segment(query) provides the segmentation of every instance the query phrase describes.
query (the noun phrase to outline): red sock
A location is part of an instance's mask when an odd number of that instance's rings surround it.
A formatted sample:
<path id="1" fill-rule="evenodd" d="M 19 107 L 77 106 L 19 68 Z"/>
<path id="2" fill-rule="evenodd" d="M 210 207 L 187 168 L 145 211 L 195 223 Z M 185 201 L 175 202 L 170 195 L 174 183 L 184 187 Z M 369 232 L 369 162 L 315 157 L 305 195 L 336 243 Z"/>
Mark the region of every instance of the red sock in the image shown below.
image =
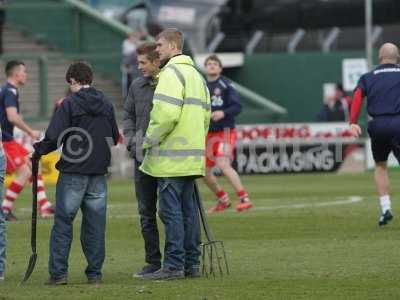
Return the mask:
<path id="1" fill-rule="evenodd" d="M 243 202 L 249 201 L 248 195 L 246 191 L 244 190 L 240 190 L 242 191 L 237 192 L 237 195 L 242 203 Z"/>
<path id="2" fill-rule="evenodd" d="M 229 197 L 227 193 L 223 190 L 221 190 L 217 192 L 216 195 L 218 199 L 219 202 L 225 202 L 229 201 Z"/>
<path id="3" fill-rule="evenodd" d="M 15 201 L 23 189 L 23 186 L 22 186 L 18 183 L 14 181 L 13 181 L 8 188 L 4 199 L 2 205 L 3 210 L 7 212 L 11 212 L 13 208 L 13 205 Z"/>

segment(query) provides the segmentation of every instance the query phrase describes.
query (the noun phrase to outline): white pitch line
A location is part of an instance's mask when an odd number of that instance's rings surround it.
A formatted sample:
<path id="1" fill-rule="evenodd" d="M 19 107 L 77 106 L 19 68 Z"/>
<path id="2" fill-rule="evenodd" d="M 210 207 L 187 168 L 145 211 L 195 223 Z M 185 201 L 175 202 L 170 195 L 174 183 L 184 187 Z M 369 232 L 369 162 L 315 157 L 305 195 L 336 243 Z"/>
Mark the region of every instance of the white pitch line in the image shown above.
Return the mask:
<path id="1" fill-rule="evenodd" d="M 291 209 L 316 208 L 321 207 L 337 206 L 354 204 L 363 201 L 363 198 L 359 196 L 350 196 L 345 200 L 341 200 L 325 202 L 310 203 L 294 204 L 283 205 L 275 206 L 257 206 L 257 204 L 250 210 L 245 213 L 250 213 L 253 211 L 266 211 L 270 210 Z M 136 218 L 140 216 L 138 214 L 126 215 L 110 215 L 109 213 L 109 218 L 123 219 L 124 218 Z M 216 215 L 224 215 L 226 211 L 226 213 L 234 213 L 235 215 L 239 215 L 236 211 L 232 210 L 227 210 L 223 213 L 219 214 L 213 214 Z M 122 207 L 124 205 L 119 204 L 118 207 Z"/>
<path id="2" fill-rule="evenodd" d="M 331 201 L 311 203 L 289 204 L 285 205 L 271 206 L 258 206 L 257 204 L 250 210 L 245 214 L 255 211 L 267 211 L 271 210 L 292 209 L 316 208 L 323 207 L 349 205 L 354 204 L 363 201 L 363 197 L 357 196 L 350 196 L 343 200 Z M 137 213 L 127 214 L 121 214 L 115 215 L 108 212 L 108 218 L 116 219 L 137 218 L 140 216 Z M 109 204 L 108 209 L 114 210 L 114 208 L 120 208 L 135 207 L 138 205 L 132 204 Z M 235 210 L 227 210 L 223 213 L 214 215 L 225 215 L 225 213 L 231 213 L 237 215 L 244 215 L 242 214 L 237 214 Z M 20 208 L 19 211 L 30 212 L 32 208 Z M 265 199 L 260 201 L 266 201 Z"/>
<path id="3" fill-rule="evenodd" d="M 350 196 L 347 200 L 343 200 L 324 202 L 311 203 L 293 204 L 274 206 L 256 206 L 250 210 L 264 211 L 267 210 L 291 209 L 299 209 L 306 208 L 334 206 L 347 205 L 356 203 L 360 202 L 364 199 L 363 198 L 359 196 Z"/>

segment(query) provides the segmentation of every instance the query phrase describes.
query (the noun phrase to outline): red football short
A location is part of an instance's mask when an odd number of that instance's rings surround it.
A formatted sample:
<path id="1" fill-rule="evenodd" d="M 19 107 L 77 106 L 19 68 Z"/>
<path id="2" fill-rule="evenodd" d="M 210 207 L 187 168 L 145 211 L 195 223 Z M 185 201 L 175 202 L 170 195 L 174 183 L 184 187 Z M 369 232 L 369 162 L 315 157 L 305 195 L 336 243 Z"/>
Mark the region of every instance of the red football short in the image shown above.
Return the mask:
<path id="1" fill-rule="evenodd" d="M 29 155 L 29 151 L 26 149 L 21 145 L 15 141 L 4 141 L 3 144 L 7 162 L 7 174 L 11 174 L 12 173 L 23 165 L 27 162 L 27 156 Z"/>
<path id="2" fill-rule="evenodd" d="M 228 129 L 224 131 L 213 132 L 209 132 L 206 139 L 206 167 L 209 168 L 214 167 L 216 163 L 216 159 L 219 157 L 227 157 L 232 160 L 234 156 L 234 151 L 236 144 L 237 138 L 237 134 L 236 129 Z"/>

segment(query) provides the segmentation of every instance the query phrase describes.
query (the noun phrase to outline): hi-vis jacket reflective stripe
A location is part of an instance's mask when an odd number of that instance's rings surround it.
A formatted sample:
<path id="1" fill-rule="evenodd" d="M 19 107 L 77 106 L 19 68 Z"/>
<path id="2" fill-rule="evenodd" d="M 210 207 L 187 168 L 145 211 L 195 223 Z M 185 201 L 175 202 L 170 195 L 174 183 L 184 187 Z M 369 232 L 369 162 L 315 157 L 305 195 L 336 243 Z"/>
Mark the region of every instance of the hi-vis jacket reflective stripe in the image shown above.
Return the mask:
<path id="1" fill-rule="evenodd" d="M 191 57 L 180 55 L 170 59 L 166 66 L 160 71 L 158 84 L 156 88 L 153 100 L 153 107 L 150 117 L 150 122 L 143 147 L 147 151 L 140 169 L 144 172 L 155 177 L 205 176 L 205 142 L 210 122 L 211 108 L 209 92 L 203 77 L 195 68 Z"/>

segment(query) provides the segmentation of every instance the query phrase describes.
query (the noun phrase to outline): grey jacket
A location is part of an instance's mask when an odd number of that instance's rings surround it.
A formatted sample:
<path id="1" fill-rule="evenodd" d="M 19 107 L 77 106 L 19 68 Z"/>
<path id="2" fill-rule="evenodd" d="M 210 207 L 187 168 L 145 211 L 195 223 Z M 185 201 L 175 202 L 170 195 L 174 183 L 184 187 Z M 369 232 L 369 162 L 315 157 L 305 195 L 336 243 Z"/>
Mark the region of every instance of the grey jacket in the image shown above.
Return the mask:
<path id="1" fill-rule="evenodd" d="M 150 113 L 153 106 L 152 101 L 156 85 L 152 78 L 139 77 L 132 82 L 126 99 L 124 104 L 123 125 L 123 131 L 125 139 L 125 143 L 131 157 L 136 159 L 141 162 L 143 158 L 142 147 L 143 141 L 150 119 Z"/>

